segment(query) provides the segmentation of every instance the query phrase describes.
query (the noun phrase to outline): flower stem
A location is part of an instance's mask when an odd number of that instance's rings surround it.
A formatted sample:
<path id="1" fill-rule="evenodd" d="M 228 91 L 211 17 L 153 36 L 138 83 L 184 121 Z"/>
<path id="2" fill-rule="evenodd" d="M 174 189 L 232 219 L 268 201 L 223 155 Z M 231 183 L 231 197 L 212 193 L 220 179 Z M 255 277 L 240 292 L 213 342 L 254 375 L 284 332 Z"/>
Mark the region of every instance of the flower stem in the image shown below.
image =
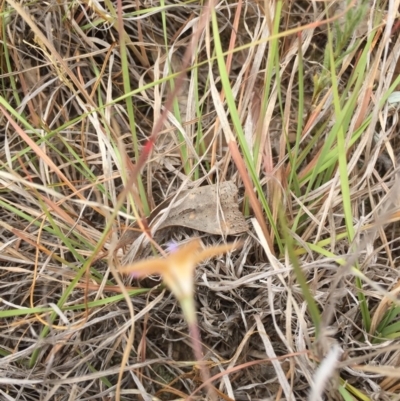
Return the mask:
<path id="1" fill-rule="evenodd" d="M 217 395 L 214 388 L 209 380 L 210 378 L 209 370 L 203 360 L 202 346 L 200 333 L 198 325 L 194 303 L 194 301 L 192 297 L 181 300 L 181 306 L 188 324 L 189 332 L 191 339 L 193 352 L 196 360 L 197 360 L 202 380 L 206 385 L 208 392 L 209 397 L 214 401 L 217 401 Z"/>

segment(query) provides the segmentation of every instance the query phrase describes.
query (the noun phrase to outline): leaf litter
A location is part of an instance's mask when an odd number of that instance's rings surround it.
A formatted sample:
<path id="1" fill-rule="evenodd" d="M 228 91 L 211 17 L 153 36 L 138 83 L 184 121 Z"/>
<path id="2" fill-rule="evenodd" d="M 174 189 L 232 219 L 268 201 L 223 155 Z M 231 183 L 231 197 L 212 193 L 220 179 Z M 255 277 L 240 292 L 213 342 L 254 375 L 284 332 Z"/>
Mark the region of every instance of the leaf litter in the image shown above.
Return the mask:
<path id="1" fill-rule="evenodd" d="M 398 24 L 393 1 L 373 7 L 369 6 L 360 30 L 351 35 L 338 90 L 344 93 L 359 54 L 356 39 L 375 30 L 374 18 L 391 10 L 388 20 L 392 22 L 383 37 L 378 28 L 369 56 L 379 77 L 371 70 L 360 91 L 362 103 L 352 121 L 353 132 L 373 112 L 371 124 L 349 150 L 352 206 L 360 234 L 360 268 L 375 330 L 373 336 L 363 328 L 353 281 L 345 262 L 354 256 L 344 235 L 343 210 L 338 182 L 332 179 L 304 196 L 304 192 L 287 192 L 278 204 L 292 221 L 304 208 L 309 214 L 293 235 L 305 246 L 296 252 L 319 307 L 326 312 L 321 343 L 316 348 L 310 317 L 286 256 L 265 252 L 252 228 L 248 229 L 235 199 L 235 187 L 224 199 L 224 184 L 235 182 L 244 190 L 225 148 L 212 147 L 215 140 L 223 143 L 207 81 L 208 70 L 215 74 L 213 82 L 220 90 L 217 69 L 204 64 L 186 72 L 188 96 L 178 92 L 182 123 L 170 113 L 143 174 L 150 203 L 162 205 L 168 192 L 179 194 L 167 205 L 153 208 L 154 215 L 148 218 L 152 228 L 159 224 L 157 242 L 163 246 L 171 240 L 182 242 L 200 234 L 206 246 L 219 245 L 224 235 L 244 237 L 242 251 L 201 264 L 195 271 L 198 316 L 205 356 L 222 398 L 239 400 L 282 399 L 293 394 L 296 400 L 306 400 L 316 375 L 333 348 L 345 351 L 336 371 L 324 370 L 324 397 L 329 400 L 342 399 L 337 386 L 345 381 L 359 399 L 392 399 L 399 393 L 399 352 L 396 327 L 395 289 L 398 285 L 399 234 L 397 205 L 389 199 L 400 185 L 395 175 L 400 144 L 398 137 L 398 112 L 378 103 L 395 79 L 399 51 Z M 46 2 L 24 3 L 24 11 L 52 45 L 50 54 L 22 15 L 9 8 L 2 14 L 6 35 L 2 34 L 5 62 L 2 66 L 2 98 L 19 111 L 12 116 L 27 118 L 37 133 L 21 118 L 18 123 L 37 143 L 38 149 L 60 169 L 55 175 L 44 157 L 30 149 L 4 118 L 0 137 L 1 271 L 0 395 L 11 399 L 113 400 L 121 356 L 127 346 L 130 317 L 124 300 L 108 290 L 114 283 L 104 260 L 92 266 L 87 278 L 88 292 L 77 286 L 61 309 L 57 303 L 93 249 L 93 239 L 101 239 L 107 215 L 102 206 L 113 207 L 120 191 L 120 171 L 114 138 L 119 138 L 133 148 L 125 104 L 118 99 L 122 94 L 120 52 L 114 45 L 117 32 L 109 23 L 114 15 L 99 2 Z M 203 384 L 190 350 L 187 328 L 174 297 L 155 290 L 131 298 L 136 315 L 135 341 L 122 379 L 122 399 L 182 400 Z M 186 44 L 199 19 L 201 6 L 170 3 L 158 10 L 155 3 L 127 1 L 124 24 L 135 45 L 129 44 L 131 81 L 139 89 L 133 97 L 141 144 L 145 143 L 168 95 L 168 86 L 161 82 L 152 87 L 152 74 L 169 75 L 164 61 L 156 58 L 167 51 L 158 39 L 165 31 L 173 52 Z M 326 43 L 326 28 L 314 25 L 330 16 L 324 2 L 289 1 L 284 4 L 281 29 L 308 25 L 301 48 L 306 69 L 304 127 L 299 148 L 299 175 L 312 169 L 336 117 L 326 80 L 323 49 Z M 270 199 L 283 187 L 271 184 L 277 176 L 286 184 L 281 168 L 288 160 L 285 136 L 293 134 L 298 123 L 298 68 L 299 40 L 289 35 L 280 41 L 280 86 L 291 90 L 287 95 L 273 92 L 267 109 L 273 123 L 261 132 L 266 170 L 259 174 Z M 263 67 L 279 64 L 271 59 L 268 45 L 254 63 L 253 46 L 243 52 L 231 71 L 241 120 L 246 122 L 246 139 L 251 143 L 260 116 L 253 104 L 265 87 Z M 233 25 L 243 45 L 271 34 L 275 3 L 248 1 L 233 4 L 221 2 L 217 8 L 224 50 L 228 49 Z M 178 191 L 188 177 L 183 174 L 177 129 L 183 130 L 190 153 L 199 126 L 211 138 L 209 151 L 188 157 L 201 170 L 208 165 L 224 177 L 219 184 Z M 205 61 L 206 48 L 205 35 L 199 38 L 197 60 Z M 198 114 L 192 100 L 196 84 L 202 113 Z M 89 107 L 99 107 L 107 102 L 107 113 L 90 113 Z M 122 232 L 126 222 L 121 214 L 115 224 Z M 240 3 L 244 5 L 237 26 L 234 17 Z M 110 236 L 103 250 L 113 249 L 114 237 Z M 217 205 L 208 218 L 202 221 L 209 205 Z M 200 193 L 203 210 L 193 206 Z M 151 256 L 151 247 L 134 258 Z M 40 337 L 44 326 L 51 327 L 45 339 Z M 348 2 L 340 2 L 338 11 L 348 10 Z M 53 62 L 57 51 L 64 63 Z M 135 15 L 136 4 L 140 4 L 141 12 Z M 53 197 L 54 188 L 62 197 Z M 165 27 L 161 11 L 167 16 Z M 206 396 L 197 392 L 197 400 Z M 340 19 L 339 28 L 347 21 Z"/>

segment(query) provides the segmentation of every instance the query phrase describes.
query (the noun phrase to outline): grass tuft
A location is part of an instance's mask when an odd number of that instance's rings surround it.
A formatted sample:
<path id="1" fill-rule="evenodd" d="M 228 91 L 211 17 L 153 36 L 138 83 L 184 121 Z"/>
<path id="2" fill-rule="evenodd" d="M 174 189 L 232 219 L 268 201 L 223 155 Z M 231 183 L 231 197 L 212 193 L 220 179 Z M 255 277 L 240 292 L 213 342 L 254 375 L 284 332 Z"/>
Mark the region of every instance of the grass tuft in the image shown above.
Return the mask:
<path id="1" fill-rule="evenodd" d="M 399 231 L 398 120 L 400 81 L 400 26 L 396 2 L 357 0 L 324 2 L 240 0 L 236 2 L 156 1 L 5 1 L 0 4 L 0 326 L 0 399 L 115 399 L 178 400 L 216 398 L 227 399 L 365 400 L 397 398 L 399 388 Z M 210 219 L 202 207 L 182 211 L 182 225 L 168 225 L 168 214 L 184 203 L 179 195 L 183 190 L 231 181 L 239 188 L 238 206 L 249 221 L 249 231 L 232 237 L 188 229 L 184 219 Z M 190 309 L 189 327 L 176 300 L 155 275 L 144 278 L 120 276 L 125 267 L 146 266 L 148 272 L 157 273 L 148 257 L 158 261 L 169 245 L 189 242 L 198 237 L 205 247 L 193 276 L 196 314 Z M 223 256 L 209 250 L 223 250 L 230 243 L 241 243 L 243 247 Z M 183 289 L 190 279 L 169 277 L 169 287 Z M 233 224 L 228 210 L 218 224 Z M 194 341 L 197 353 L 194 359 L 189 341 Z"/>

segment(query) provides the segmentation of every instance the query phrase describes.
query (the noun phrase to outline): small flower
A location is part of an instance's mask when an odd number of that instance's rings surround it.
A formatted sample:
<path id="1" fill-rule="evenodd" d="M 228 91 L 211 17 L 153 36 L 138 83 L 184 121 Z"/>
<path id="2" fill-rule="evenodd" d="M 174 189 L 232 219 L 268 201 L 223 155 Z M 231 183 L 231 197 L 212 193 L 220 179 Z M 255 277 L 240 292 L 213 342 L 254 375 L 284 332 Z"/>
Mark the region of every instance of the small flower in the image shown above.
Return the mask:
<path id="1" fill-rule="evenodd" d="M 168 244 L 167 249 L 170 253 L 172 253 L 176 252 L 179 248 L 179 244 L 177 244 L 177 243 L 173 241 Z"/>
<path id="2" fill-rule="evenodd" d="M 131 274 L 136 278 L 140 278 L 157 273 L 163 277 L 163 281 L 180 302 L 188 323 L 193 322 L 193 317 L 188 315 L 193 314 L 193 296 L 194 290 L 193 275 L 196 265 L 209 258 L 225 253 L 241 246 L 240 242 L 237 244 L 233 243 L 205 248 L 203 248 L 202 243 L 199 239 L 194 239 L 179 248 L 176 244 L 169 245 L 170 254 L 165 258 L 157 258 L 141 261 L 123 267 L 119 270 L 123 274 Z"/>
<path id="3" fill-rule="evenodd" d="M 209 373 L 205 365 L 200 362 L 203 358 L 201 347 L 200 333 L 198 328 L 193 293 L 194 295 L 193 275 L 196 265 L 204 260 L 232 250 L 241 246 L 241 243 L 214 246 L 207 248 L 203 248 L 202 243 L 199 239 L 193 239 L 188 243 L 180 247 L 174 243 L 170 244 L 168 248 L 170 254 L 165 258 L 156 258 L 142 261 L 124 267 L 120 269 L 120 273 L 133 275 L 135 279 L 154 274 L 158 274 L 162 276 L 165 283 L 178 299 L 189 327 L 193 350 L 196 358 L 200 364 L 200 370 L 202 378 L 205 384 L 209 381 Z M 211 384 L 208 384 L 210 397 L 214 400 L 218 399 L 214 389 Z"/>

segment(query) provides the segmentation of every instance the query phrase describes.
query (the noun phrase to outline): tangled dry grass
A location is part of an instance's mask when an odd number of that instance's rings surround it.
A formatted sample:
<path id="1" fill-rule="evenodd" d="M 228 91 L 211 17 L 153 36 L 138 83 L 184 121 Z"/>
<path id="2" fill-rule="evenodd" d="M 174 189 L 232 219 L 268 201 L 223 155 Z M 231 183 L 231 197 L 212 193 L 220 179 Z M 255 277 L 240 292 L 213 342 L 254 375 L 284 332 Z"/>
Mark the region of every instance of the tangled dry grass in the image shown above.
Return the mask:
<path id="1" fill-rule="evenodd" d="M 217 57 L 217 36 L 203 15 L 203 2 L 123 1 L 123 28 L 118 17 L 118 1 L 43 1 L 20 2 L 8 0 L 1 3 L 0 244 L 0 400 L 114 400 L 117 386 L 121 386 L 121 400 L 156 400 L 206 399 L 187 328 L 176 299 L 153 278 L 140 281 L 123 279 L 134 309 L 133 317 L 109 264 L 126 263 L 155 254 L 143 233 L 141 219 L 152 214 L 164 200 L 182 190 L 209 183 L 235 182 L 239 189 L 239 205 L 249 222 L 249 231 L 232 238 L 175 226 L 150 234 L 159 246 L 200 236 L 206 247 L 239 238 L 245 242 L 242 249 L 200 265 L 195 275 L 198 316 L 205 355 L 217 394 L 224 400 L 399 400 L 400 357 L 397 292 L 399 288 L 398 167 L 399 133 L 396 93 L 400 68 L 399 1 L 357 2 L 259 1 L 215 2 L 217 25 L 243 137 L 238 134 Z M 254 171 L 253 185 L 263 190 L 267 207 L 262 203 L 267 234 L 245 189 L 243 175 L 233 161 L 229 140 L 253 151 L 250 161 L 244 157 L 247 171 Z M 163 123 L 134 191 L 125 187 L 157 122 Z M 174 103 L 161 120 L 189 46 L 194 46 Z M 123 357 L 134 321 L 134 340 L 127 362 Z M 337 53 L 324 50 L 329 47 L 329 25 Z M 328 57 L 334 59 L 337 76 L 332 78 Z M 126 229 L 136 233 L 119 242 Z M 309 310 L 314 301 L 318 319 Z"/>

